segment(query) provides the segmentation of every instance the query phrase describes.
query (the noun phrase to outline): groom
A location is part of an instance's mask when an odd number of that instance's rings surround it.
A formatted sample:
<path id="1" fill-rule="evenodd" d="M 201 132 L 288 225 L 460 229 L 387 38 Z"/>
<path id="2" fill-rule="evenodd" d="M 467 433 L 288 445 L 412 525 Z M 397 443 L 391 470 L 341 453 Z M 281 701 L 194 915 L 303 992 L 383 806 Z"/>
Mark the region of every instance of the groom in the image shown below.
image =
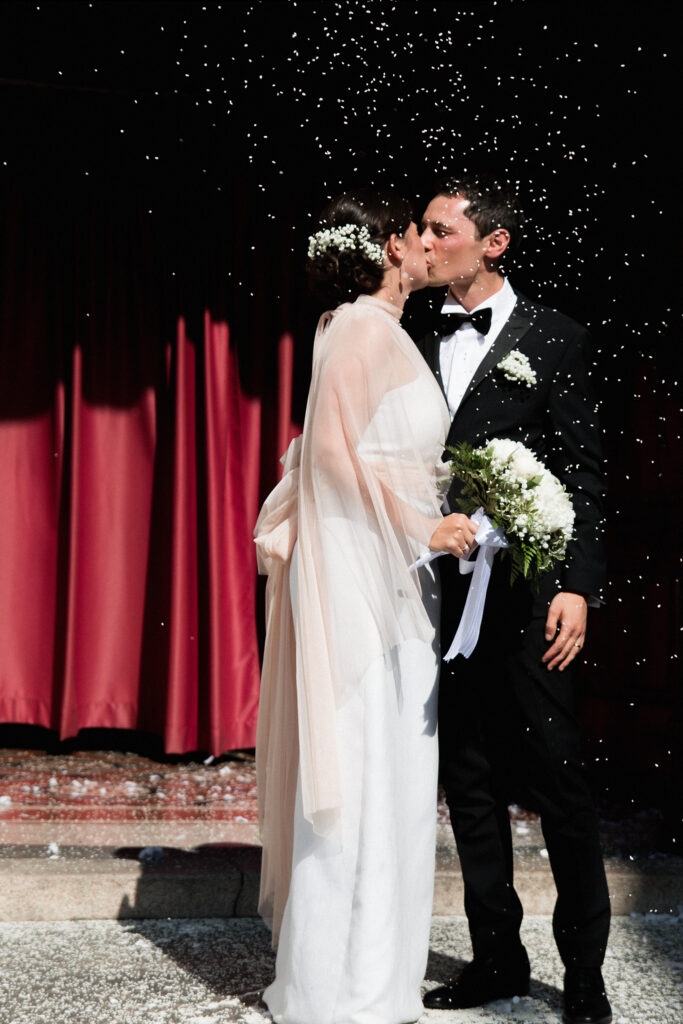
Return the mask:
<path id="1" fill-rule="evenodd" d="M 598 836 L 597 819 L 581 759 L 579 727 L 575 716 L 574 663 L 585 643 L 588 607 L 601 604 L 605 572 L 601 533 L 603 484 L 600 439 L 593 394 L 595 378 L 588 333 L 578 323 L 515 292 L 500 268 L 505 251 L 518 242 L 522 220 L 511 188 L 485 179 L 463 178 L 444 182 L 424 213 L 422 232 L 432 289 L 421 325 L 414 314 L 407 326 L 444 391 L 453 420 L 447 444 L 465 441 L 477 447 L 493 437 L 515 439 L 531 448 L 568 489 L 576 512 L 575 533 L 565 560 L 543 579 L 538 593 L 524 579 L 510 587 L 509 564 L 499 556 L 494 563 L 478 645 L 469 660 L 459 657 L 443 667 L 439 718 L 441 770 L 464 879 L 465 899 L 474 957 L 456 980 L 425 995 L 427 1008 L 463 1008 L 527 992 L 531 967 L 519 934 L 523 908 L 513 886 L 513 859 L 508 803 L 517 801 L 538 812 L 557 890 L 552 928 L 565 967 L 564 1014 L 565 1024 L 607 1024 L 612 1018 L 601 974 L 609 927 L 610 907 Z M 460 575 L 458 559 L 440 559 L 442 586 L 442 643 L 450 644 L 465 601 L 470 575 Z M 521 353 L 536 379 L 530 387 L 522 372 L 509 380 L 498 364 L 509 352 Z M 447 497 L 451 511 L 458 511 L 456 483 Z"/>

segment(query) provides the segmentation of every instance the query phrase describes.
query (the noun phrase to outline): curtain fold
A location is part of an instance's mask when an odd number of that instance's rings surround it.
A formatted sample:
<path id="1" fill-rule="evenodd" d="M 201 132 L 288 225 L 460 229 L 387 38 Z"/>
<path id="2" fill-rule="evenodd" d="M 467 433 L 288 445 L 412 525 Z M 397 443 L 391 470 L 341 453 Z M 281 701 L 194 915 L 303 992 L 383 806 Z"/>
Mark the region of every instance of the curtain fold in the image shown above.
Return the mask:
<path id="1" fill-rule="evenodd" d="M 168 672 L 168 687 L 165 704 L 165 737 L 167 749 L 174 752 L 191 749 L 198 734 L 198 703 L 199 681 L 198 638 L 199 630 L 198 609 L 197 472 L 195 412 L 196 368 L 195 348 L 187 338 L 185 320 L 180 318 L 177 330 L 175 391 L 175 420 L 173 456 L 171 579 L 171 601 L 168 628 L 170 652 Z"/>
<path id="2" fill-rule="evenodd" d="M 64 678 L 60 730 L 62 736 L 74 736 L 81 728 L 98 727 L 104 720 L 114 728 L 135 728 L 150 520 L 155 442 L 155 396 L 152 387 L 145 388 L 132 408 L 97 407 L 86 400 L 83 391 L 83 352 L 78 345 L 74 350 L 73 376 L 68 608 Z"/>
<path id="3" fill-rule="evenodd" d="M 204 347 L 207 477 L 207 524 L 209 583 L 209 656 L 208 675 L 210 718 L 210 749 L 223 750 L 227 741 L 225 722 L 230 721 L 230 745 L 237 747 L 253 746 L 259 698 L 254 683 L 259 671 L 257 652 L 255 614 L 255 552 L 252 539 L 253 521 L 249 519 L 244 467 L 249 448 L 245 451 L 236 353 L 230 349 L 228 324 L 213 323 L 207 312 L 204 322 Z"/>
<path id="4" fill-rule="evenodd" d="M 0 721 L 30 722 L 47 727 L 55 727 L 51 686 L 55 669 L 55 633 L 57 616 L 58 531 L 62 469 L 61 453 L 64 421 L 63 390 L 61 384 L 56 390 L 54 407 L 41 415 L 3 424 L 0 429 L 0 664 Z"/>

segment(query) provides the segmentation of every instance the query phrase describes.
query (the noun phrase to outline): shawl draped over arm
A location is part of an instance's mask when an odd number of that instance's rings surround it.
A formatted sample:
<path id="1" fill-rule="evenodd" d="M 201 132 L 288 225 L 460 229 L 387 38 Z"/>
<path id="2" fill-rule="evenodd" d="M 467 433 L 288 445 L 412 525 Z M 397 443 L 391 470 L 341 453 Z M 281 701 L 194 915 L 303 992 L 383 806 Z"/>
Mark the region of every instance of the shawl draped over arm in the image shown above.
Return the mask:
<path id="1" fill-rule="evenodd" d="M 424 552 L 441 516 L 440 508 L 445 484 L 441 455 L 450 420 L 443 397 L 424 360 L 385 303 L 363 297 L 321 317 L 314 344 L 312 378 L 302 436 L 293 441 L 283 459 L 284 477 L 263 505 L 255 530 L 259 571 L 268 575 L 266 598 L 266 636 L 257 740 L 257 772 L 263 857 L 260 912 L 277 933 L 287 896 L 291 866 L 294 807 L 298 771 L 304 814 L 318 834 L 340 844 L 342 800 L 335 723 L 336 710 L 353 693 L 371 664 L 411 637 L 431 642 L 432 628 L 422 603 L 418 574 L 408 568 Z M 297 614 L 294 622 L 289 595 L 289 566 L 297 541 Z"/>

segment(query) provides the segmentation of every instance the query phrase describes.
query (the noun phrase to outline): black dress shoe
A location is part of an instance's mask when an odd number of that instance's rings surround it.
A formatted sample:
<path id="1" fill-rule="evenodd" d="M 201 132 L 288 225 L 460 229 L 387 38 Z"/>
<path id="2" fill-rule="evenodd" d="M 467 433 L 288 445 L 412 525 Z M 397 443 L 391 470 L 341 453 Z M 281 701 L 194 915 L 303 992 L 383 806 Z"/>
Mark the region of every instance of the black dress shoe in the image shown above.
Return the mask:
<path id="1" fill-rule="evenodd" d="M 529 990 L 530 968 L 525 948 L 521 946 L 510 955 L 484 959 L 476 959 L 467 965 L 456 980 L 450 985 L 439 987 L 426 993 L 423 1000 L 426 1009 L 462 1009 L 482 1005 L 493 1000 L 527 995 Z"/>
<path id="2" fill-rule="evenodd" d="M 600 968 L 570 968 L 565 972 L 564 991 L 564 1007 L 563 1020 L 564 1024 L 610 1024 L 612 1017 L 611 1007 L 607 998 Z"/>

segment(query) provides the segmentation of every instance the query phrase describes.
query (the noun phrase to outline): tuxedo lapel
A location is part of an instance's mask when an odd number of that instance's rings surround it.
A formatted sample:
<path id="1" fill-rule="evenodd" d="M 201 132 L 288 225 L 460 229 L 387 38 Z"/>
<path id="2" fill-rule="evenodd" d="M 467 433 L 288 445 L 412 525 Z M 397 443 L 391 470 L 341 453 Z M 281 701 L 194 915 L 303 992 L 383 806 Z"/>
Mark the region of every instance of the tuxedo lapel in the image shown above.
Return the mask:
<path id="1" fill-rule="evenodd" d="M 433 329 L 432 325 L 438 322 L 438 317 L 447 293 L 447 288 L 440 287 L 435 289 L 428 289 L 409 298 L 409 302 L 418 305 L 409 305 L 410 311 L 408 315 L 409 323 L 406 328 L 413 338 L 420 338 L 418 346 L 425 360 L 437 381 L 446 399 L 446 395 L 441 373 L 440 360 L 440 351 L 441 337 L 437 331 Z"/>
<path id="2" fill-rule="evenodd" d="M 518 300 L 509 318 L 477 369 L 470 382 L 456 413 L 456 418 L 465 403 L 487 374 L 519 343 L 531 326 L 539 312 L 538 307 L 518 295 Z"/>
<path id="3" fill-rule="evenodd" d="M 436 379 L 446 400 L 447 397 L 441 373 L 440 358 L 440 354 L 441 338 L 438 332 L 433 332 L 429 338 L 426 345 L 426 360 Z"/>

